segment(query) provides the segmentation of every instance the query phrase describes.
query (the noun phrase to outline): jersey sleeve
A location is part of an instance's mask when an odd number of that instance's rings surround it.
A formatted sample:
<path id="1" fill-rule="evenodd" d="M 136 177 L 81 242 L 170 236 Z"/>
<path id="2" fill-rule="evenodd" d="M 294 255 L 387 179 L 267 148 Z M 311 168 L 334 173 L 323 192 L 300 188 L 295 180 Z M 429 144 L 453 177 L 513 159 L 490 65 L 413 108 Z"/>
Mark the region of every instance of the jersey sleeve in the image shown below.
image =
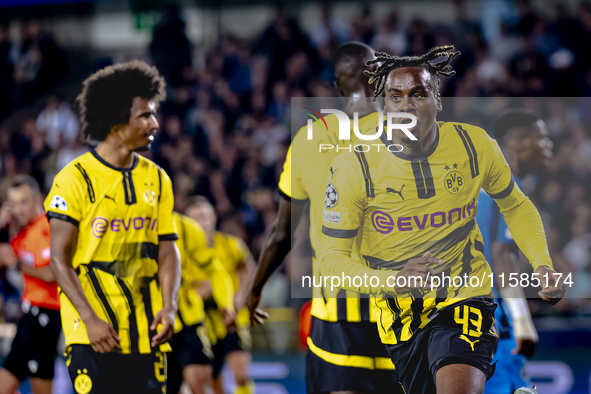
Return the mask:
<path id="1" fill-rule="evenodd" d="M 186 237 L 191 243 L 187 246 L 189 250 L 187 258 L 188 264 L 196 264 L 211 280 L 212 290 L 214 299 L 220 308 L 225 308 L 229 311 L 234 312 L 234 307 L 233 303 L 234 289 L 231 276 L 220 261 L 215 257 L 215 248 L 208 246 L 204 230 L 195 223 L 186 223 L 184 227 L 187 232 Z M 190 267 L 185 267 L 185 269 L 190 269 Z"/>
<path id="2" fill-rule="evenodd" d="M 281 196 L 282 196 L 292 203 L 305 202 L 308 198 L 307 194 L 304 189 L 302 183 L 302 167 L 296 164 L 296 168 L 292 168 L 292 144 L 289 148 L 280 178 L 278 186 L 278 190 Z"/>
<path id="3" fill-rule="evenodd" d="M 340 277 L 344 275 L 352 277 L 376 276 L 380 279 L 380 283 L 386 283 L 388 275 L 396 275 L 394 271 L 376 270 L 368 267 L 360 261 L 352 257 L 353 244 L 360 228 L 367 202 L 367 194 L 362 171 L 359 165 L 352 164 L 345 159 L 345 153 L 336 157 L 332 162 L 324 197 L 321 256 L 319 257 L 321 274 L 330 277 Z M 373 286 L 365 284 L 358 286 L 344 281 L 339 287 L 345 290 L 368 294 L 382 294 L 391 290 L 381 286 Z"/>
<path id="4" fill-rule="evenodd" d="M 71 170 L 72 166 L 68 166 L 58 173 L 54 178 L 51 189 L 44 202 L 44 207 L 48 220 L 57 219 L 67 221 L 78 227 L 83 216 L 85 205 L 90 198 L 76 173 Z"/>
<path id="5" fill-rule="evenodd" d="M 486 136 L 483 156 L 488 158 L 486 171 L 482 186 L 487 193 L 494 199 L 504 198 L 511 192 L 514 186 L 514 182 L 510 168 L 503 155 L 497 142 L 493 139 L 487 136 Z"/>
<path id="6" fill-rule="evenodd" d="M 487 136 L 490 145 L 484 147 L 489 161 L 485 179 L 483 181 L 483 188 L 495 201 L 499 207 L 510 232 L 519 248 L 527 258 L 535 271 L 538 267 L 543 266 L 554 269 L 548 248 L 542 221 L 539 213 L 531 201 L 527 198 L 513 179 L 510 168 L 504 158 L 496 141 Z"/>
<path id="7" fill-rule="evenodd" d="M 174 199 L 171 180 L 164 170 L 159 168 L 158 171 L 160 171 L 161 191 L 159 198 L 158 216 L 160 222 L 158 228 L 158 233 L 159 241 L 173 241 L 178 239 L 173 213 Z"/>
<path id="8" fill-rule="evenodd" d="M 340 155 L 335 158 L 331 164 L 330 171 L 327 175 L 327 185 L 324 194 L 324 205 L 322 221 L 322 233 L 328 236 L 340 238 L 352 238 L 356 236 L 362 220 L 366 203 L 366 192 L 363 179 L 364 177 L 360 167 L 347 161 L 344 155 Z"/>

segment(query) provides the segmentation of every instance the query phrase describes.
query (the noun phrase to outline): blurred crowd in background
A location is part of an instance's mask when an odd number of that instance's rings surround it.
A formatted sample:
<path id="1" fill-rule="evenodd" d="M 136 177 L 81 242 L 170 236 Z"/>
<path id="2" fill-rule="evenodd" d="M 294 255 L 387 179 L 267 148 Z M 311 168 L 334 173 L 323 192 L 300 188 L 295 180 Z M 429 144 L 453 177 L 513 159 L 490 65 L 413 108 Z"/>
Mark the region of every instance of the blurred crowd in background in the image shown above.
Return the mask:
<path id="1" fill-rule="evenodd" d="M 173 180 L 176 210 L 183 211 L 191 195 L 205 195 L 213 202 L 219 217 L 219 229 L 242 236 L 257 258 L 265 229 L 274 220 L 278 198 L 276 187 L 290 140 L 290 97 L 337 97 L 330 57 L 341 43 L 356 39 L 393 55 L 420 55 L 436 45 L 452 44 L 463 53 L 452 63 L 457 75 L 441 80 L 442 97 L 591 97 L 591 2 L 584 1 L 571 8 L 558 1 L 543 12 L 527 1 L 483 0 L 480 19 L 468 19 L 463 1 L 450 2 L 455 14 L 453 23 L 439 25 L 392 10 L 389 14 L 375 15 L 362 5 L 354 20 L 335 19 L 330 5 L 323 6 L 321 22 L 307 34 L 300 28 L 298 19 L 282 8 L 277 8 L 273 19 L 255 40 L 247 42 L 233 35 L 222 35 L 217 46 L 206 49 L 195 45 L 186 36 L 182 13 L 175 6 L 167 6 L 154 30 L 152 42 L 145 49 L 145 58 L 155 64 L 167 80 L 167 99 L 158 114 L 161 129 L 148 155 L 167 171 Z M 43 22 L 22 21 L 19 36 L 10 36 L 6 25 L 0 25 L 0 176 L 5 180 L 18 173 L 30 173 L 47 191 L 56 172 L 90 148 L 80 139 L 75 103 L 81 80 L 73 81 L 67 75 L 72 68 L 67 49 L 61 48 L 43 30 Z M 589 203 L 591 192 L 591 101 L 551 99 L 542 107 L 556 154 L 549 172 L 524 187 L 542 212 L 553 257 L 558 269 L 577 276 L 569 300 L 559 304 L 558 313 L 581 314 L 591 311 L 585 297 L 591 297 L 591 207 Z M 19 300 L 8 279 L 0 281 L 5 300 Z M 272 299 L 277 305 L 293 303 L 285 289 Z M 205 61 L 200 65 L 192 63 L 197 51 Z M 551 313 L 540 306 L 532 305 L 535 313 Z M 6 320 L 14 320 L 9 308 L 3 308 Z M 454 119 L 468 124 L 474 119 Z"/>

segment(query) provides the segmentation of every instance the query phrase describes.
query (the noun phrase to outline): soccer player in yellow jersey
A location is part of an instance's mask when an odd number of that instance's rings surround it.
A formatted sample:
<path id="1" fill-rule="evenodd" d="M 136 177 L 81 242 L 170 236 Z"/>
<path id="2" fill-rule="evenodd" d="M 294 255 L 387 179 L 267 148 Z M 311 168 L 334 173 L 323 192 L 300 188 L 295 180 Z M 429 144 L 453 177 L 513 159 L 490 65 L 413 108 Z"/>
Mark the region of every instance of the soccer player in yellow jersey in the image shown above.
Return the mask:
<path id="1" fill-rule="evenodd" d="M 182 381 L 187 384 L 193 394 L 201 394 L 213 389 L 213 362 L 214 355 L 204 322 L 205 316 L 203 300 L 193 287 L 195 281 L 200 280 L 202 271 L 211 280 L 214 298 L 223 318 L 223 324 L 230 324 L 234 317 L 234 287 L 231 276 L 216 256 L 214 248 L 209 246 L 203 229 L 196 221 L 175 211 L 174 217 L 178 236 L 177 245 L 179 249 L 181 261 L 181 283 L 178 299 L 179 311 L 175 326 L 175 333 L 169 343 L 173 349 L 168 358 L 168 370 L 167 391 L 172 394 L 179 393 Z"/>
<path id="2" fill-rule="evenodd" d="M 439 76 L 453 76 L 449 62 L 457 55 L 452 46 L 433 48 L 421 57 L 396 57 L 377 52 L 378 69 L 368 74 L 377 82 L 376 95 L 386 92 L 385 112 L 406 113 L 416 116 L 417 124 L 409 129 L 417 141 L 400 132 L 392 134 L 392 142 L 403 145 L 403 151 L 394 153 L 383 148 L 359 155 L 344 152 L 333 161 L 334 174 L 328 173 L 327 193 L 339 194 L 337 198 L 326 200 L 325 208 L 334 214 L 338 213 L 340 220 L 323 223 L 322 275 L 376 278 L 360 282 L 343 280 L 341 287 L 356 292 L 373 294 L 376 299 L 377 326 L 382 340 L 387 346 L 406 393 L 469 394 L 482 393 L 487 379 L 494 371 L 490 362 L 498 338 L 493 325 L 493 316 L 496 305 L 491 296 L 491 270 L 484 257 L 482 236 L 475 222 L 476 204 L 481 187 L 495 199 L 517 244 L 529 260 L 543 285 L 540 293 L 547 302 L 554 304 L 564 295 L 564 286 L 554 275 L 540 216 L 531 202 L 513 181 L 510 170 L 496 142 L 477 126 L 453 122 L 436 122 L 436 115 L 442 108 L 439 92 Z M 440 285 L 431 289 L 430 284 L 435 275 L 440 280 L 443 275 L 463 280 Z M 424 281 L 408 280 L 411 276 L 419 277 Z M 382 144 L 390 143 L 382 133 Z M 445 59 L 438 63 L 430 63 L 439 58 Z"/>
<path id="3" fill-rule="evenodd" d="M 336 293 L 320 293 L 315 287 L 311 310 L 312 319 L 306 361 L 306 384 L 308 393 L 344 392 L 373 393 L 396 393 L 399 389 L 396 372 L 385 347 L 381 342 L 375 324 L 375 318 L 370 313 L 369 299 L 357 297 L 355 293 L 338 299 Z M 306 127 L 299 130 L 290 146 L 278 186 L 280 197 L 278 215 L 263 246 L 256 274 L 250 289 L 247 304 L 252 312 L 258 304 L 263 286 L 272 273 L 278 268 L 291 248 L 291 230 L 298 222 L 306 203 L 310 203 L 310 241 L 314 251 L 313 264 L 314 275 L 319 275 L 320 240 L 323 220 L 325 179 L 321 174 L 331 170 L 331 161 L 337 154 L 336 148 L 318 154 L 318 144 L 322 141 L 337 141 L 343 148 L 350 147 L 351 142 L 338 139 L 339 122 L 335 114 L 324 117 L 329 127 L 325 129 L 316 121 L 313 125 L 314 140 L 306 140 Z M 372 130 L 379 123 L 379 106 L 371 101 L 373 89 L 364 73 L 375 68 L 364 63 L 369 59 L 373 59 L 373 49 L 363 43 L 351 42 L 338 47 L 333 58 L 336 79 L 335 86 L 343 97 L 357 98 L 348 102 L 347 113 L 359 112 L 359 128 L 361 132 Z M 254 314 L 251 319 L 253 325 L 258 319 Z"/>
<path id="4" fill-rule="evenodd" d="M 254 385 L 249 375 L 248 369 L 251 363 L 251 357 L 250 353 L 251 343 L 250 333 L 248 325 L 248 311 L 244 306 L 243 296 L 242 292 L 249 280 L 249 272 L 253 271 L 254 261 L 247 247 L 241 239 L 229 234 L 216 231 L 217 218 L 213 207 L 205 197 L 198 195 L 186 209 L 186 214 L 198 222 L 203 228 L 206 234 L 209 245 L 214 248 L 216 257 L 225 267 L 231 275 L 235 292 L 235 307 L 238 312 L 235 324 L 228 325 L 224 324 L 223 318 L 220 314 L 220 306 L 215 296 L 216 288 L 216 282 L 205 281 L 205 276 L 197 288 L 199 292 L 205 300 L 208 333 L 213 344 L 214 354 L 214 393 L 219 394 L 225 393 L 220 374 L 224 361 L 228 362 L 232 370 L 236 386 L 235 394 L 254 394 Z M 256 314 L 261 315 L 261 311 L 257 309 Z"/>
<path id="5" fill-rule="evenodd" d="M 162 394 L 166 389 L 166 352 L 171 349 L 167 342 L 172 336 L 176 313 L 180 273 L 179 253 L 175 241 L 177 237 L 173 215 L 173 197 L 171 180 L 161 168 L 135 152 L 149 149 L 159 126 L 155 116 L 157 106 L 165 97 L 165 82 L 156 69 L 139 60 L 105 67 L 84 80 L 82 93 L 78 97 L 81 113 L 82 131 L 87 140 L 99 141 L 95 149 L 75 159 L 56 175 L 45 205 L 51 232 L 51 269 L 61 289 L 60 294 L 62 326 L 66 339 L 69 373 L 77 394 L 147 393 Z"/>

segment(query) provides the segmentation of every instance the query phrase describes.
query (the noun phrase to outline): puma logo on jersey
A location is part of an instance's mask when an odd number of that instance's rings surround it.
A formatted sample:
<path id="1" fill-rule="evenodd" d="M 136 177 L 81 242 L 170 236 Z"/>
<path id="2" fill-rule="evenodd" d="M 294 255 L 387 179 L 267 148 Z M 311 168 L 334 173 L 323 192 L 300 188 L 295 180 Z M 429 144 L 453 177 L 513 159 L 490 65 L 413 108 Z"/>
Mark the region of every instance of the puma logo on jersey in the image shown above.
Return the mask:
<path id="1" fill-rule="evenodd" d="M 398 191 L 392 188 L 388 187 L 386 189 L 386 193 L 395 193 L 399 195 L 402 199 L 403 201 L 404 199 L 404 197 L 402 195 L 402 191 L 405 185 L 403 185 L 400 190 L 401 191 Z"/>
<path id="2" fill-rule="evenodd" d="M 111 200 L 116 203 L 116 202 L 114 198 L 109 196 L 105 194 L 105 198 Z"/>
<path id="3" fill-rule="evenodd" d="M 472 351 L 474 351 L 474 345 L 480 340 L 475 340 L 474 342 L 470 341 L 465 335 L 460 335 L 459 339 L 461 339 L 465 341 L 470 344 Z"/>

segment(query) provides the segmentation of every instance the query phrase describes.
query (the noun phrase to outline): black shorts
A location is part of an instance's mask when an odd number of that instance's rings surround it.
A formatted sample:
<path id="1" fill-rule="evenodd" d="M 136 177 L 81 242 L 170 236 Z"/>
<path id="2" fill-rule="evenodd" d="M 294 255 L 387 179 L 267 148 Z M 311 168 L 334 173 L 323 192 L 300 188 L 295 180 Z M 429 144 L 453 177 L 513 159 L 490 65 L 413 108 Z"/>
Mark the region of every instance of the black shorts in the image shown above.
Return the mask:
<path id="1" fill-rule="evenodd" d="M 212 365 L 214 355 L 204 324 L 196 324 L 198 325 L 186 326 L 179 332 L 173 335 L 169 343 L 172 347 L 172 351 L 168 356 L 167 392 L 175 394 L 179 392 L 183 380 L 182 371 L 187 365 Z"/>
<path id="2" fill-rule="evenodd" d="M 44 379 L 53 379 L 57 344 L 61 330 L 61 325 L 60 312 L 58 311 L 33 306 L 19 321 L 17 325 L 17 331 L 12 343 L 11 350 L 3 366 L 7 370 L 13 374 L 16 378 L 22 381 L 29 376 Z"/>
<path id="3" fill-rule="evenodd" d="M 248 326 L 243 326 L 229 325 L 226 336 L 223 338 L 218 340 L 213 347 L 214 353 L 213 373 L 216 378 L 223 368 L 225 356 L 234 351 L 250 351 L 251 347 L 251 340 L 250 331 Z"/>
<path id="4" fill-rule="evenodd" d="M 381 342 L 376 324 L 368 321 L 358 322 L 327 322 L 312 316 L 311 328 L 306 359 L 306 384 L 308 394 L 324 393 L 334 391 L 345 391 L 349 390 L 361 392 L 365 394 L 372 393 L 399 394 L 403 393 L 398 381 L 397 372 L 392 367 L 386 347 Z"/>
<path id="5" fill-rule="evenodd" d="M 166 353 L 156 351 L 150 354 L 141 354 L 137 353 L 123 354 L 114 352 L 106 353 L 97 353 L 88 345 L 71 345 L 68 351 L 68 370 L 74 387 L 74 391 L 78 394 L 126 394 L 130 393 L 153 394 L 161 394 L 166 392 L 166 368 L 167 358 Z"/>
<path id="6" fill-rule="evenodd" d="M 497 306 L 491 298 L 478 297 L 465 300 L 442 309 L 425 328 L 417 332 L 407 341 L 394 345 L 387 345 L 388 350 L 400 376 L 400 381 L 407 394 L 432 394 L 436 392 L 435 380 L 438 370 L 446 365 L 457 364 L 466 364 L 476 367 L 484 373 L 488 380 L 494 373 L 494 367 L 490 365 L 498 340 L 494 325 L 494 313 Z M 465 310 L 469 310 L 469 315 L 465 316 Z"/>

